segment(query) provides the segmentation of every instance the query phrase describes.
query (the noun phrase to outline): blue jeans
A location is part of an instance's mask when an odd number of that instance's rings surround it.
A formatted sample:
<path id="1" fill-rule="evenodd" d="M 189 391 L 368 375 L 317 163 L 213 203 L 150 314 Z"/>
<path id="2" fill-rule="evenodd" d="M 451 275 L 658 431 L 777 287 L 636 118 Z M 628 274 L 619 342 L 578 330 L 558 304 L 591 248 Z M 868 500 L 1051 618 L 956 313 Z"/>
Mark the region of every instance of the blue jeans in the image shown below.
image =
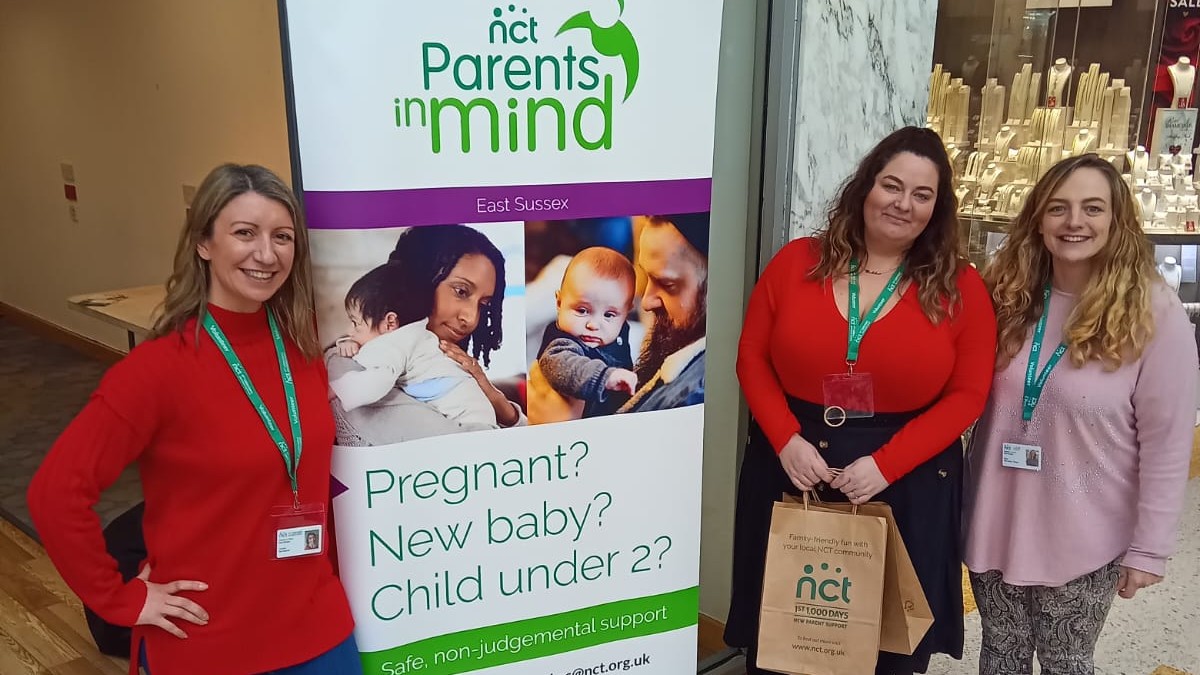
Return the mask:
<path id="1" fill-rule="evenodd" d="M 269 671 L 261 675 L 362 675 L 362 665 L 353 633 L 346 640 L 324 653 L 306 662 L 285 668 Z M 152 675 L 148 664 L 144 640 L 140 646 L 139 664 L 147 675 Z"/>

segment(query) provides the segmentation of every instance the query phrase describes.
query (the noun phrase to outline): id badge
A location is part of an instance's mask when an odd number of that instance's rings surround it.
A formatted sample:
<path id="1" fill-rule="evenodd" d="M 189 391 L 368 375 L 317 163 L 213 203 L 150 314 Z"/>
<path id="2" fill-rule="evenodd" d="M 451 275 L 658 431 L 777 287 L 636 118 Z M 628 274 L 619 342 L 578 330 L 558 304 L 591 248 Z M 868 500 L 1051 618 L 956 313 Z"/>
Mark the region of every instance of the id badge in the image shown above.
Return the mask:
<path id="1" fill-rule="evenodd" d="M 840 373 L 825 376 L 823 380 L 824 412 L 825 421 L 829 426 L 838 427 L 847 420 L 873 417 L 875 413 L 875 401 L 872 376 L 868 373 Z"/>
<path id="2" fill-rule="evenodd" d="M 1035 471 L 1040 471 L 1042 464 L 1042 448 L 1038 446 L 1015 443 L 1002 443 L 1002 463 L 1003 467 Z"/>
<path id="3" fill-rule="evenodd" d="M 272 559 L 281 560 L 317 555 L 325 553 L 326 516 L 325 505 L 317 503 L 302 504 L 297 508 L 291 505 L 272 507 L 270 514 L 271 532 L 274 538 L 272 545 Z"/>

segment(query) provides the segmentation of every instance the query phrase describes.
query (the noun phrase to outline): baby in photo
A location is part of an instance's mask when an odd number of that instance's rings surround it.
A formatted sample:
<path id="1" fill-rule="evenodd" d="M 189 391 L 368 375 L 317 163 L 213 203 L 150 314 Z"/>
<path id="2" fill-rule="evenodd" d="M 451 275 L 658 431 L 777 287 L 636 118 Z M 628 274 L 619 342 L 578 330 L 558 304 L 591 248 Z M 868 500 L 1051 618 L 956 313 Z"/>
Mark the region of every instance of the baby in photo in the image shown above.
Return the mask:
<path id="1" fill-rule="evenodd" d="M 338 340 L 337 349 L 342 356 L 353 358 L 364 370 L 345 373 L 330 383 L 330 388 L 348 411 L 377 402 L 397 387 L 406 394 L 425 403 L 447 417 L 465 426 L 484 428 L 498 428 L 494 408 L 474 379 L 440 349 L 438 337 L 427 329 L 427 318 L 399 326 L 397 309 L 389 305 L 389 290 L 399 279 L 386 264 L 369 271 L 351 287 L 346 297 L 345 307 L 352 326 L 351 334 Z"/>
<path id="2" fill-rule="evenodd" d="M 551 389 L 563 398 L 570 412 L 560 417 L 568 420 L 612 414 L 638 388 L 629 341 L 628 316 L 633 307 L 636 279 L 632 264 L 623 254 L 605 247 L 591 247 L 574 255 L 566 270 L 557 297 L 557 320 L 546 328 L 535 366 Z"/>

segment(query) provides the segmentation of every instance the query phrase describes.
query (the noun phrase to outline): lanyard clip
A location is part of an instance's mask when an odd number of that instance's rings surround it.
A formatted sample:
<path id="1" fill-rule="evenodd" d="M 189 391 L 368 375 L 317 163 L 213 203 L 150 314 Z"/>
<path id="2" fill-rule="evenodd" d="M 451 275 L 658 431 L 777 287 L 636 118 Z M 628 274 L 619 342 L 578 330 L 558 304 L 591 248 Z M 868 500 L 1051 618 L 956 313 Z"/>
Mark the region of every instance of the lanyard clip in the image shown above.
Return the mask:
<path id="1" fill-rule="evenodd" d="M 298 497 L 298 490 L 293 490 L 293 507 L 295 511 L 300 511 L 300 503 Z"/>
<path id="2" fill-rule="evenodd" d="M 854 374 L 854 368 L 856 364 L 856 360 L 846 359 L 846 363 L 848 370 L 848 374 Z"/>

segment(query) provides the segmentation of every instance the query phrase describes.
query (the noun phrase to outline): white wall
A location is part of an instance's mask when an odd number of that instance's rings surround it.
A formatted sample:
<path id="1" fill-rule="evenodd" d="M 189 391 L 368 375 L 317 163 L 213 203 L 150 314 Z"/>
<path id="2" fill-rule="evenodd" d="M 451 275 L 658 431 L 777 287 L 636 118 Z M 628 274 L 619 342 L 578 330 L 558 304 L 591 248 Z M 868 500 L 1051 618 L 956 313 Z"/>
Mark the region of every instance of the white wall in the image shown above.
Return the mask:
<path id="1" fill-rule="evenodd" d="M 170 271 L 175 243 L 184 218 L 183 183 L 196 185 L 213 166 L 224 161 L 261 163 L 289 176 L 287 137 L 276 10 L 273 0 L 245 0 L 80 2 L 68 0 L 0 1 L 0 218 L 0 301 L 86 336 L 122 348 L 125 333 L 68 309 L 64 298 L 75 294 L 163 282 Z M 59 163 L 74 163 L 79 196 L 77 224 L 69 219 Z"/>

